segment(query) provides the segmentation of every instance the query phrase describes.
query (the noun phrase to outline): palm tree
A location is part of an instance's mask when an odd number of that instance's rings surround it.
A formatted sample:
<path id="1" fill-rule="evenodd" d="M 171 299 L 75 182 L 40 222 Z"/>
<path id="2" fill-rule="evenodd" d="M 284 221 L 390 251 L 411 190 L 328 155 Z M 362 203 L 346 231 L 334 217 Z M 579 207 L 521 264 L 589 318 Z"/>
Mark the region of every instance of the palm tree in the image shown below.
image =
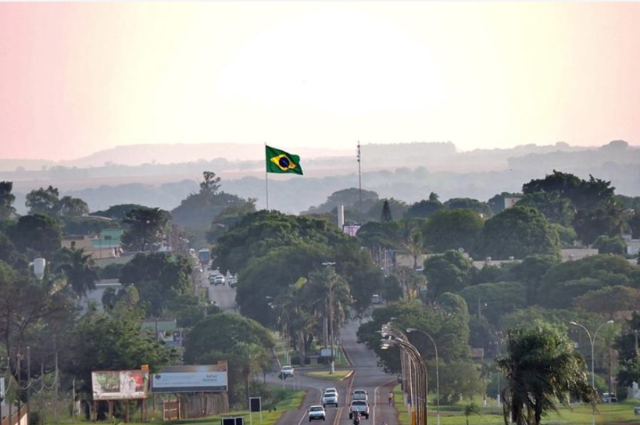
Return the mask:
<path id="1" fill-rule="evenodd" d="M 265 370 L 270 363 L 270 358 L 268 353 L 265 348 L 257 344 L 249 343 L 238 343 L 233 347 L 231 351 L 234 361 L 241 365 L 241 369 L 242 377 L 245 383 L 246 388 L 247 400 L 249 400 L 250 396 L 251 376 Z"/>
<path id="2" fill-rule="evenodd" d="M 58 261 L 60 264 L 55 271 L 62 272 L 66 278 L 67 284 L 76 295 L 80 298 L 86 295 L 87 291 L 95 289 L 95 283 L 99 278 L 94 267 L 94 262 L 90 254 L 85 254 L 83 249 L 71 249 L 63 248 L 59 253 Z"/>
<path id="3" fill-rule="evenodd" d="M 504 401 L 503 408 L 505 425 L 509 424 L 509 416 L 516 425 L 539 425 L 543 414 L 549 411 L 557 411 L 557 401 L 567 406 L 567 396 L 571 395 L 584 401 L 593 403 L 596 398 L 596 393 L 589 383 L 583 358 L 573 350 L 573 345 L 565 334 L 547 324 L 538 323 L 522 328 L 512 329 L 507 332 L 507 356 L 497 359 L 497 366 L 506 377 L 507 384 L 502 393 Z"/>
<path id="4" fill-rule="evenodd" d="M 347 317 L 347 310 L 353 301 L 348 284 L 341 276 L 336 273 L 334 267 L 324 267 L 309 274 L 309 283 L 305 289 L 305 298 L 310 311 L 315 319 L 314 324 L 316 329 L 322 328 L 322 324 L 325 318 L 330 318 L 329 326 L 334 330 L 340 329 Z M 331 332 L 331 338 L 333 338 L 333 332 Z"/>
<path id="5" fill-rule="evenodd" d="M 308 311 L 305 301 L 305 294 L 303 290 L 307 284 L 307 279 L 303 278 L 299 278 L 295 284 L 291 285 L 279 296 L 274 301 L 274 308 L 276 312 L 278 323 L 289 337 L 298 342 L 300 360 L 300 364 L 304 364 L 305 352 L 305 335 L 309 328 L 311 321 L 311 316 Z"/>
<path id="6" fill-rule="evenodd" d="M 422 233 L 416 220 L 409 219 L 404 221 L 404 227 L 402 233 L 402 240 L 401 245 L 413 258 L 413 269 L 416 270 L 418 266 L 418 259 L 424 252 L 424 247 Z"/>

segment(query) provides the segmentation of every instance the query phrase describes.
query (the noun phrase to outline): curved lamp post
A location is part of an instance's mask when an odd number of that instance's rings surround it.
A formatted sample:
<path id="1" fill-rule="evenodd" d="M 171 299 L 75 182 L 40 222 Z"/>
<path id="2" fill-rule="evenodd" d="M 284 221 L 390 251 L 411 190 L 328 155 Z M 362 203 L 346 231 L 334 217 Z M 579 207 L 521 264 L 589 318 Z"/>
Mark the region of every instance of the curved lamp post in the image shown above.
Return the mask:
<path id="1" fill-rule="evenodd" d="M 595 373 L 594 368 L 595 364 L 594 359 L 595 359 L 594 352 L 594 346 L 596 338 L 598 333 L 602 327 L 609 324 L 613 324 L 614 322 L 613 320 L 609 320 L 598 327 L 593 336 L 593 338 L 591 334 L 588 329 L 584 326 L 575 321 L 571 321 L 570 324 L 581 328 L 587 333 L 589 340 L 591 344 L 591 360 L 592 386 L 593 390 L 597 392 L 595 386 Z M 595 411 L 592 411 L 592 425 L 595 425 Z"/>
<path id="2" fill-rule="evenodd" d="M 435 340 L 431 336 L 431 335 L 424 331 L 418 329 L 412 328 L 408 328 L 405 330 L 409 333 L 414 332 L 418 332 L 426 335 L 433 344 L 435 353 L 436 369 L 436 392 L 437 396 L 436 401 L 436 405 L 437 425 L 440 425 L 439 401 L 440 397 L 439 392 L 439 368 L 438 351 L 437 346 Z"/>
<path id="3" fill-rule="evenodd" d="M 415 411 L 418 425 L 428 425 L 428 420 L 427 415 L 428 411 L 427 398 L 428 391 L 427 370 L 424 360 L 417 349 L 408 340 L 406 334 L 392 324 L 389 323 L 382 326 L 381 334 L 385 338 L 380 341 L 383 349 L 388 348 L 393 345 L 400 347 L 402 352 L 406 352 L 415 369 L 415 381 L 413 375 L 409 374 L 413 383 L 412 390 L 416 395 L 415 400 L 412 396 L 412 406 L 415 406 Z"/>

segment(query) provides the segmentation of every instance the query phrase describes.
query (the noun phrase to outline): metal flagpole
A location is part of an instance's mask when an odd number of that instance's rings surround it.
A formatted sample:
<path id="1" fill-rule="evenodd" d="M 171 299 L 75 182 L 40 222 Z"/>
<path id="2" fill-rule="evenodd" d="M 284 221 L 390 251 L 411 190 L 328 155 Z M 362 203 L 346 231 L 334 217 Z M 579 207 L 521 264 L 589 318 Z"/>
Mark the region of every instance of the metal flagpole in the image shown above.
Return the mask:
<path id="1" fill-rule="evenodd" d="M 359 207 L 362 212 L 362 195 L 361 174 L 361 152 L 360 143 L 358 140 L 357 149 L 357 156 L 358 168 L 359 188 Z"/>
<path id="2" fill-rule="evenodd" d="M 268 161 L 267 155 L 266 152 L 266 148 L 267 146 L 265 142 L 265 173 L 266 193 L 266 209 L 269 210 L 269 199 L 268 180 L 268 167 L 266 161 Z"/>

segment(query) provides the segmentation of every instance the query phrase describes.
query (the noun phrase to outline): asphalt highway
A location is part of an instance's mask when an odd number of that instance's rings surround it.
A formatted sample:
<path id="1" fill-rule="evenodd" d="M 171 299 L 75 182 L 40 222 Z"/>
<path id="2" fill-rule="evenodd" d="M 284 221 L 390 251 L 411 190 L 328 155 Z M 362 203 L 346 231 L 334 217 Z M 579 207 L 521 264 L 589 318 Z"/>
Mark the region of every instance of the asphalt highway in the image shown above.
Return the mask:
<path id="1" fill-rule="evenodd" d="M 327 370 L 328 366 L 317 368 L 296 368 L 294 377 L 283 381 L 277 378 L 278 373 L 267 375 L 266 380 L 270 385 L 292 389 L 302 389 L 306 391 L 306 396 L 299 409 L 286 412 L 277 425 L 299 425 L 308 421 L 307 411 L 311 405 L 321 404 L 321 395 L 323 390 L 330 387 L 335 387 L 339 394 L 339 407 L 326 406 L 326 420 L 323 424 L 332 425 L 350 425 L 349 413 L 350 393 L 356 389 L 363 389 L 368 392 L 370 408 L 370 418 L 361 420 L 361 425 L 380 425 L 384 422 L 389 425 L 397 425 L 395 410 L 388 403 L 388 391 L 396 384 L 396 376 L 384 373 L 377 363 L 377 356 L 362 344 L 358 344 L 356 334 L 360 321 L 351 321 L 341 331 L 341 336 L 343 348 L 351 364 L 347 369 L 354 370 L 352 376 L 341 381 L 334 381 L 310 377 L 306 375 L 306 370 Z M 214 302 L 222 309 L 226 311 L 236 311 L 235 297 L 236 291 L 227 285 L 209 285 L 208 278 L 210 271 L 206 271 L 200 275 L 200 284 L 204 287 L 209 289 L 209 299 Z"/>

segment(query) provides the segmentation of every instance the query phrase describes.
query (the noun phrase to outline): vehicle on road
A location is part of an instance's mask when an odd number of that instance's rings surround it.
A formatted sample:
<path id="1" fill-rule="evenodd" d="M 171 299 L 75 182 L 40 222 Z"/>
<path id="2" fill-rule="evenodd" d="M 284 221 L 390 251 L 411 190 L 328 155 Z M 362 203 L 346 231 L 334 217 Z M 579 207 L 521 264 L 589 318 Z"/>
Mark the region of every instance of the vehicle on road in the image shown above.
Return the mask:
<path id="1" fill-rule="evenodd" d="M 366 419 L 369 419 L 369 405 L 366 401 L 362 400 L 352 400 L 349 411 L 349 419 L 353 419 L 354 416 L 357 412 Z"/>
<path id="2" fill-rule="evenodd" d="M 334 388 L 329 388 L 324 391 L 324 392 L 322 396 L 322 404 L 324 408 L 328 405 L 332 405 L 336 407 L 338 407 L 339 403 L 339 396 L 337 390 Z"/>
<path id="3" fill-rule="evenodd" d="M 603 393 L 602 400 L 605 403 L 617 403 L 618 401 L 618 400 L 615 394 L 611 393 Z"/>
<path id="4" fill-rule="evenodd" d="M 309 408 L 308 417 L 309 422 L 313 421 L 314 420 L 321 420 L 325 421 L 326 419 L 326 415 L 325 410 L 323 406 L 315 405 L 314 405 Z"/>
<path id="5" fill-rule="evenodd" d="M 231 288 L 235 288 L 237 284 L 237 277 L 233 275 L 230 275 L 227 279 L 227 281 L 229 285 Z"/>
<path id="6" fill-rule="evenodd" d="M 281 373 L 285 376 L 293 377 L 294 375 L 294 369 L 292 366 L 288 365 L 287 366 L 283 366 L 281 370 Z"/>
<path id="7" fill-rule="evenodd" d="M 210 250 L 206 249 L 202 249 L 198 251 L 198 257 L 202 265 L 207 265 L 210 263 L 211 259 L 211 254 Z"/>
<path id="8" fill-rule="evenodd" d="M 361 400 L 368 401 L 368 394 L 365 390 L 359 389 L 357 389 L 353 391 L 351 396 L 352 400 Z"/>
<path id="9" fill-rule="evenodd" d="M 374 294 L 372 297 L 372 304 L 377 305 L 381 304 L 381 299 L 379 295 L 378 294 Z"/>
<path id="10" fill-rule="evenodd" d="M 220 285 L 220 284 L 224 285 L 225 283 L 225 277 L 222 275 L 210 275 L 209 280 L 210 284 L 215 285 Z"/>

